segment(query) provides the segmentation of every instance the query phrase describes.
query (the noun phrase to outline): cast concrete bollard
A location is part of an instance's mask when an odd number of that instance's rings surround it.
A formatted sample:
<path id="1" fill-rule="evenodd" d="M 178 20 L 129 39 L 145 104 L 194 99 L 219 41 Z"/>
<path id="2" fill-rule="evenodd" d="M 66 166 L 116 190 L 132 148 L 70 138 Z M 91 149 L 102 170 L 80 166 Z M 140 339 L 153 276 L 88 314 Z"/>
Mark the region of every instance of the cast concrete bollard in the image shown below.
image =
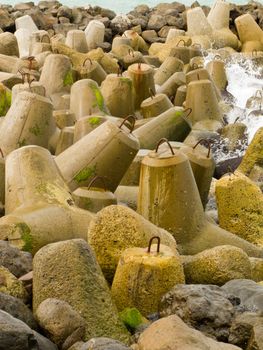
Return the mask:
<path id="1" fill-rule="evenodd" d="M 100 85 L 104 81 L 107 76 L 107 74 L 99 63 L 93 60 L 93 62 L 91 59 L 87 58 L 88 59 L 84 60 L 83 64 L 77 71 L 77 75 L 79 79 L 91 79 L 95 81 Z"/>
<path id="2" fill-rule="evenodd" d="M 235 19 L 235 23 L 240 40 L 242 44 L 242 52 L 246 52 L 248 51 L 252 52 L 254 50 L 258 51 L 262 51 L 263 49 L 263 32 L 252 16 L 249 14 L 245 14 L 241 16 L 240 16 Z"/>
<path id="3" fill-rule="evenodd" d="M 102 44 L 104 40 L 105 28 L 104 24 L 101 22 L 97 20 L 91 20 L 88 24 L 84 32 L 85 32 L 86 39 L 89 51 L 90 50 L 97 48 L 100 44 Z"/>
<path id="4" fill-rule="evenodd" d="M 171 249 L 176 255 L 176 242 L 170 233 L 154 225 L 131 209 L 122 205 L 113 205 L 105 208 L 98 212 L 90 224 L 88 232 L 88 242 L 95 252 L 98 262 L 106 278 L 110 282 L 112 282 L 117 265 L 123 251 L 128 248 L 138 247 L 143 248 L 148 245 L 150 239 L 154 236 L 159 236 L 164 244 L 171 248 Z"/>
<path id="5" fill-rule="evenodd" d="M 227 174 L 217 181 L 216 186 L 216 195 L 220 227 L 229 230 L 242 238 L 263 248 L 263 195 L 259 187 L 243 174 L 237 171 L 233 174 Z"/>
<path id="6" fill-rule="evenodd" d="M 49 139 L 55 131 L 55 123 L 52 114 L 53 107 L 48 99 L 39 95 L 28 92 L 20 92 L 8 112 L 0 128 L 0 146 L 4 154 L 6 155 L 17 148 L 27 145 L 33 144 L 45 147 L 47 148 Z"/>
<path id="7" fill-rule="evenodd" d="M 29 56 L 30 44 L 30 37 L 31 33 L 28 29 L 24 28 L 21 28 L 17 30 L 16 29 L 15 36 L 16 37 L 19 51 L 19 56 L 20 58 Z"/>
<path id="8" fill-rule="evenodd" d="M 75 114 L 71 112 L 69 111 L 71 110 L 55 110 L 57 111 L 53 111 L 53 117 L 55 120 L 56 124 L 59 129 L 63 129 L 65 127 L 74 126 L 74 125 L 76 122 Z"/>
<path id="9" fill-rule="evenodd" d="M 70 126 L 68 127 L 64 127 L 61 131 L 57 142 L 55 154 L 56 156 L 63 152 L 64 151 L 72 145 L 74 141 L 74 127 Z"/>
<path id="10" fill-rule="evenodd" d="M 62 240 L 81 237 L 86 239 L 87 230 L 92 214 L 75 207 L 69 190 L 61 176 L 55 163 L 49 151 L 38 146 L 26 146 L 12 152 L 6 159 L 6 188 L 5 203 L 6 215 L 0 219 L 1 234 L 0 235 L 0 240 L 7 240 L 12 244 L 22 249 L 30 252 L 34 254 L 43 246 L 49 243 Z"/>
<path id="11" fill-rule="evenodd" d="M 79 52 L 86 53 L 87 53 L 89 49 L 88 48 L 87 42 L 85 34 L 82 30 L 71 30 L 69 31 L 68 31 L 66 39 L 65 44 L 71 48 Z"/>
<path id="12" fill-rule="evenodd" d="M 168 95 L 162 94 L 153 94 L 148 98 L 141 103 L 140 110 L 141 113 L 144 118 L 152 118 L 157 116 L 161 114 L 167 110 L 173 107 L 173 105 L 167 96 Z"/>
<path id="13" fill-rule="evenodd" d="M 12 104 L 13 104 L 17 96 L 22 92 L 28 92 L 32 93 L 45 97 L 45 90 L 44 86 L 40 83 L 35 81 L 33 81 L 29 84 L 28 82 L 23 84 L 17 84 L 13 86 L 12 91 Z"/>
<path id="14" fill-rule="evenodd" d="M 5 160 L 4 158 L 0 158 L 0 202 L 3 206 L 5 202 Z M 1 155 L 1 150 L 0 153 Z"/>
<path id="15" fill-rule="evenodd" d="M 133 84 L 132 80 L 128 77 L 122 77 L 121 75 L 109 74 L 106 78 L 102 83 L 101 88 L 101 92 L 105 100 L 105 102 L 111 114 L 116 117 L 124 118 L 131 114 L 135 113 L 134 100 L 134 91 Z"/>
<path id="16" fill-rule="evenodd" d="M 154 75 L 154 71 L 152 67 L 146 64 L 145 64 L 137 63 L 139 64 L 134 64 L 128 67 L 128 75 L 131 79 L 132 80 L 135 91 L 135 110 L 139 109 L 142 102 L 144 100 L 150 96 L 150 89 L 155 93 Z"/>
<path id="17" fill-rule="evenodd" d="M 73 80 L 71 67 L 71 63 L 68 57 L 58 54 L 52 54 L 48 56 L 47 55 L 41 74 L 39 82 L 45 87 L 47 96 L 51 96 L 53 94 L 64 92 L 64 93 L 69 92 L 71 84 L 73 83 Z"/>
<path id="18" fill-rule="evenodd" d="M 191 108 L 192 112 L 190 116 L 191 121 L 193 124 L 197 122 L 205 119 L 209 119 L 216 120 L 222 123 L 222 113 L 220 108 L 218 102 L 216 95 L 215 90 L 211 81 L 209 80 L 199 80 L 197 81 L 193 81 L 188 84 L 186 99 L 185 104 L 186 108 Z"/>
<path id="19" fill-rule="evenodd" d="M 72 195 L 75 202 L 77 206 L 83 209 L 88 210 L 91 212 L 96 213 L 103 209 L 105 207 L 111 205 L 117 205 L 117 199 L 115 195 L 111 191 L 107 190 L 107 179 L 99 176 L 95 176 L 91 181 L 88 187 L 79 188 L 74 191 Z M 94 186 L 95 182 L 99 181 L 103 182 L 102 183 L 102 188 Z"/>
<path id="20" fill-rule="evenodd" d="M 156 150 L 148 154 L 142 162 L 138 201 L 138 212 L 153 223 L 169 231 L 174 237 L 179 245 L 179 250 L 181 254 L 191 255 L 209 248 L 224 244 L 233 245 L 243 249 L 248 255 L 258 257 L 263 256 L 263 250 L 231 233 L 216 226 L 207 220 L 204 214 L 202 204 L 192 170 L 188 159 L 182 152 L 173 150 L 171 145 L 169 151 L 158 152 L 158 144 Z M 162 193 L 166 193 L 165 197 Z"/>
<path id="21" fill-rule="evenodd" d="M 75 143 L 98 127 L 103 123 L 107 121 L 109 117 L 105 116 L 99 116 L 93 115 L 95 116 L 89 116 L 78 119 L 75 125 L 74 132 L 74 142 L 72 143 Z"/>
<path id="22" fill-rule="evenodd" d="M 112 301 L 110 291 L 97 262 L 95 255 L 89 245 L 84 240 L 76 239 L 51 244 L 44 247 L 35 255 L 33 262 L 34 275 L 33 298 L 33 310 L 36 311 L 41 302 L 48 298 L 52 298 L 61 299 L 65 301 L 84 318 L 86 324 L 85 331 L 85 340 L 95 337 L 105 336 L 122 341 L 128 342 L 129 334 L 125 327 L 122 323 L 118 316 L 117 308 Z"/>
<path id="23" fill-rule="evenodd" d="M 16 18 L 15 22 L 16 30 L 22 29 L 26 29 L 30 31 L 30 33 L 32 33 L 36 31 L 38 31 L 38 29 L 36 25 L 31 16 L 27 15 L 26 15 Z"/>
<path id="24" fill-rule="evenodd" d="M 155 84 L 160 85 L 164 84 L 167 79 L 174 74 L 174 73 L 183 71 L 184 64 L 179 58 L 170 56 L 165 59 L 165 60 L 157 70 L 154 76 L 154 80 Z"/>
<path id="25" fill-rule="evenodd" d="M 129 308 L 136 307 L 144 316 L 148 316 L 157 312 L 161 298 L 166 293 L 177 284 L 183 284 L 185 281 L 183 267 L 179 255 L 174 253 L 170 248 L 164 245 L 160 244 L 161 240 L 158 236 L 154 236 L 149 242 L 148 248 L 130 248 L 125 250 L 122 254 L 119 261 L 114 278 L 111 290 L 112 297 L 119 311 Z M 157 245 L 151 243 L 156 239 Z"/>
<path id="26" fill-rule="evenodd" d="M 82 138 L 61 154 L 56 158 L 56 162 L 66 182 L 72 191 L 79 187 L 83 187 L 87 186 L 92 178 L 96 175 L 105 176 L 108 180 L 108 188 L 114 192 L 138 151 L 140 146 L 138 140 L 124 125 L 125 119 L 119 126 L 110 121 L 105 122 L 87 135 Z M 128 127 L 132 128 L 132 125 Z"/>
<path id="27" fill-rule="evenodd" d="M 70 103 L 70 109 L 75 115 L 77 120 L 85 116 L 90 115 L 96 113 L 100 115 L 108 115 L 110 114 L 105 104 L 105 102 L 100 89 L 97 83 L 90 79 L 83 79 L 74 83 L 71 88 Z"/>
<path id="28" fill-rule="evenodd" d="M 192 36 L 200 36 L 204 35 L 211 36 L 212 34 L 212 28 L 205 15 L 201 7 L 196 7 L 192 9 L 189 9 L 186 14 L 187 16 L 187 33 L 185 34 Z"/>
<path id="29" fill-rule="evenodd" d="M 179 107 L 173 107 L 158 116 L 154 118 L 146 124 L 140 127 L 134 131 L 134 134 L 138 139 L 140 143 L 140 147 L 146 149 L 153 149 L 158 141 L 162 138 L 166 138 L 170 140 L 177 141 L 184 141 L 191 129 L 191 125 L 186 116 L 184 116 L 184 112 L 183 108 Z M 191 111 L 187 111 L 188 113 Z"/>

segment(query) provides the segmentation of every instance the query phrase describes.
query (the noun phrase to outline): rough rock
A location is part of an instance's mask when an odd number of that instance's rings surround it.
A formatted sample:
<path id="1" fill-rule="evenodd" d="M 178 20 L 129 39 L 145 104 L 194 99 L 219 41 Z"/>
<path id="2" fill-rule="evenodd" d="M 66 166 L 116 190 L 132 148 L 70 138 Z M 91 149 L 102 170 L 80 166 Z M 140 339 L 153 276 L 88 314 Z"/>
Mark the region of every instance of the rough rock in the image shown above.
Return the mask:
<path id="1" fill-rule="evenodd" d="M 251 258 L 253 257 L 249 258 L 251 265 L 251 279 L 256 282 L 258 282 L 263 281 L 263 259 L 261 258 Z"/>
<path id="2" fill-rule="evenodd" d="M 22 321 L 27 324 L 30 328 L 35 329 L 37 328 L 37 324 L 33 316 L 32 312 L 21 300 L 10 295 L 8 295 L 4 293 L 0 293 L 0 309 L 8 313 L 14 317 Z"/>
<path id="3" fill-rule="evenodd" d="M 23 301 L 27 301 L 28 297 L 28 294 L 25 289 L 22 282 L 17 279 L 9 270 L 2 266 L 0 266 L 0 292 L 16 297 L 23 300 Z"/>
<path id="4" fill-rule="evenodd" d="M 221 285 L 233 279 L 247 278 L 251 278 L 251 268 L 249 259 L 246 253 L 242 249 L 232 246 L 226 245 L 224 246 L 219 246 L 205 250 L 193 256 L 184 263 L 184 268 L 186 280 L 187 283 L 202 284 L 214 284 Z"/>
<path id="5" fill-rule="evenodd" d="M 238 314 L 235 318 L 230 329 L 230 333 L 228 341 L 232 344 L 236 345 L 244 349 L 249 349 L 248 344 L 252 344 L 254 341 L 255 335 L 259 333 L 260 329 L 262 332 L 263 322 L 263 313 L 259 313 L 245 312 L 246 313 Z M 259 347 L 250 348 L 252 349 L 262 349 L 263 343 L 261 337 L 261 342 Z"/>
<path id="6" fill-rule="evenodd" d="M 206 336 L 200 332 L 188 326 L 176 315 L 174 315 L 158 320 L 148 327 L 141 335 L 138 342 L 138 350 L 191 350 L 195 349 L 202 350 L 237 350 L 241 348 L 235 346 L 216 341 Z"/>
<path id="7" fill-rule="evenodd" d="M 154 14 L 150 17 L 148 24 L 148 29 L 153 29 L 151 30 L 159 31 L 162 27 L 166 25 L 166 20 L 163 16 Z"/>
<path id="8" fill-rule="evenodd" d="M 15 318 L 9 314 L 5 312 L 0 310 L 0 350 L 36 350 L 34 349 L 43 350 L 57 350 L 56 344 L 54 344 L 44 337 L 31 329 L 23 322 Z"/>
<path id="9" fill-rule="evenodd" d="M 8 29 L 11 27 L 13 27 L 15 23 L 13 18 L 11 18 L 9 14 L 6 10 L 2 9 L 0 9 L 0 28 L 7 30 Z"/>
<path id="10" fill-rule="evenodd" d="M 120 342 L 113 339 L 104 337 L 99 337 L 101 338 L 93 338 L 91 339 L 80 347 L 80 350 L 85 350 L 89 349 L 96 350 L 131 350 L 131 348 Z"/>
<path id="11" fill-rule="evenodd" d="M 34 257 L 33 266 L 34 275 L 33 292 L 33 310 L 36 311 L 41 302 L 48 298 L 54 298 L 62 300 L 66 302 L 85 319 L 85 341 L 93 337 L 108 336 L 121 341 L 127 341 L 128 337 L 128 333 L 119 318 L 116 307 L 113 303 L 111 298 L 110 291 L 97 262 L 94 253 L 88 244 L 83 239 L 75 239 L 47 245 L 39 250 Z"/>
<path id="12" fill-rule="evenodd" d="M 240 298 L 242 304 L 252 310 L 257 311 L 263 311 L 263 286 L 262 286 L 251 280 L 245 279 L 235 279 L 237 280 L 232 280 L 226 283 L 222 288 L 224 290 L 228 293 L 236 296 Z"/>
<path id="13" fill-rule="evenodd" d="M 0 54 L 2 54 L 12 56 L 19 56 L 19 52 L 17 40 L 13 33 L 6 32 L 4 33 L 0 33 Z"/>
<path id="14" fill-rule="evenodd" d="M 176 285 L 173 289 L 163 296 L 159 307 L 160 317 L 166 317 L 175 314 L 178 316 L 187 324 L 209 336 L 215 338 L 220 341 L 227 341 L 228 339 L 230 326 L 235 313 L 234 307 L 228 298 L 228 296 L 220 287 L 213 285 Z"/>
<path id="15" fill-rule="evenodd" d="M 67 348 L 75 343 L 84 339 L 85 331 L 85 320 L 81 317 L 79 313 L 74 310 L 67 302 L 61 300 L 49 298 L 42 302 L 39 306 L 36 311 L 36 317 L 39 324 L 44 331 L 47 337 L 60 347 L 65 343 L 67 344 Z"/>
<path id="16" fill-rule="evenodd" d="M 7 241 L 0 241 L 0 265 L 4 266 L 5 267 L 13 274 L 17 277 L 19 277 L 31 271 L 32 269 L 32 257 L 30 253 L 24 252 L 6 242 Z"/>

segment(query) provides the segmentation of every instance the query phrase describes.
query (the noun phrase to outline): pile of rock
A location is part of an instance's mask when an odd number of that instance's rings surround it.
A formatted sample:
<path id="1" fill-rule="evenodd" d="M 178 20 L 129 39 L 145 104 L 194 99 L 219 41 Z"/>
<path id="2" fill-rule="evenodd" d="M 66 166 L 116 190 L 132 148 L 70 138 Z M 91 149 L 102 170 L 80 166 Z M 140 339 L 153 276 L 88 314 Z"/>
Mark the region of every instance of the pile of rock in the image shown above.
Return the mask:
<path id="1" fill-rule="evenodd" d="M 236 113 L 235 99 L 227 92 L 228 79 L 225 65 L 233 60 L 242 64 L 247 61 L 260 68 L 263 58 L 263 31 L 250 13 L 235 18 L 236 31 L 230 31 L 228 19 L 236 14 L 226 2 L 217 0 L 210 12 L 196 5 L 186 11 L 185 6 L 177 3 L 158 5 L 153 11 L 143 4 L 126 17 L 118 17 L 111 11 L 98 8 L 70 9 L 54 1 L 42 2 L 36 7 L 30 3 L 16 5 L 13 10 L 3 6 L 0 18 L 6 29 L 14 29 L 0 34 L 0 191 L 1 214 L 0 223 L 0 349 L 80 350 L 93 349 L 113 350 L 220 349 L 262 349 L 263 307 L 263 128 L 259 128 L 248 145 L 246 125 L 241 122 L 227 123 L 226 117 L 229 111 Z M 248 99 L 246 108 L 251 118 L 262 117 L 263 94 L 260 90 Z M 227 160 L 222 162 L 216 151 L 223 142 Z M 259 15 L 261 7 L 254 2 L 251 6 Z"/>

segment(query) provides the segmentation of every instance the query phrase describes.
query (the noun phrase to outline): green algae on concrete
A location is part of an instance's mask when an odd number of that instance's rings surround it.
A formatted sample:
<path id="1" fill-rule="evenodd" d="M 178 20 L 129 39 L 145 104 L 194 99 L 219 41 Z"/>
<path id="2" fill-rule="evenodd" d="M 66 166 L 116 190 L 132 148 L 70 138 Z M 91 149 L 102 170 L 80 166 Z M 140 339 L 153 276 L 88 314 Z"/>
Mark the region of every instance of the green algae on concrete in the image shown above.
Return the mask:
<path id="1" fill-rule="evenodd" d="M 90 178 L 94 175 L 96 174 L 96 165 L 95 165 L 91 167 L 86 167 L 81 170 L 74 176 L 74 180 L 78 183 L 84 182 L 85 181 Z"/>
<path id="2" fill-rule="evenodd" d="M 90 86 L 94 94 L 96 99 L 97 105 L 101 111 L 107 114 L 108 112 L 105 105 L 104 99 L 102 95 L 100 90 L 99 89 L 95 84 L 91 84 Z M 94 104 L 93 107 L 96 107 L 96 104 Z"/>
<path id="3" fill-rule="evenodd" d="M 133 331 L 139 326 L 142 324 L 147 322 L 147 320 L 143 317 L 138 309 L 134 308 L 126 308 L 121 312 L 119 314 L 120 318 L 127 328 L 128 329 L 132 331 Z"/>
<path id="4" fill-rule="evenodd" d="M 36 311 L 41 302 L 48 298 L 55 298 L 66 301 L 69 304 L 85 319 L 86 326 L 85 333 L 85 340 L 95 337 L 107 337 L 128 343 L 129 335 L 119 317 L 116 307 L 112 301 L 110 291 L 92 250 L 84 240 L 78 239 L 71 240 L 49 244 L 38 251 L 35 256 L 33 262 L 34 277 L 33 294 L 33 310 Z"/>
<path id="5" fill-rule="evenodd" d="M 40 128 L 38 124 L 35 124 L 35 125 L 29 128 L 29 132 L 30 132 L 36 136 L 38 136 L 42 134 L 41 128 Z"/>
<path id="6" fill-rule="evenodd" d="M 90 125 L 93 126 L 98 126 L 102 121 L 103 120 L 99 117 L 92 117 L 87 120 Z"/>
<path id="7" fill-rule="evenodd" d="M 72 71 L 70 71 L 72 70 L 68 71 L 64 78 L 63 83 L 64 86 L 70 86 L 74 83 Z"/>
<path id="8" fill-rule="evenodd" d="M 220 286 L 233 279 L 251 279 L 251 268 L 248 255 L 241 249 L 230 245 L 221 245 L 223 246 L 218 246 L 211 249 L 207 249 L 202 252 L 190 257 L 184 261 L 184 268 L 186 283 L 191 284 L 214 284 Z"/>
<path id="9" fill-rule="evenodd" d="M 253 183 L 250 179 L 240 172 L 236 171 L 235 174 L 226 175 L 216 182 L 216 197 L 218 209 L 219 222 L 219 226 L 239 236 L 244 239 L 261 247 L 263 247 L 263 195 L 259 187 Z"/>
<path id="10" fill-rule="evenodd" d="M 33 239 L 32 241 L 31 231 L 29 227 L 26 223 L 20 222 L 22 223 L 19 223 L 15 224 L 15 230 L 17 229 L 20 231 L 21 235 L 21 240 L 22 240 L 24 244 L 22 248 L 22 250 L 26 251 L 31 252 L 33 247 L 32 243 Z"/>
<path id="11" fill-rule="evenodd" d="M 11 101 L 12 95 L 10 91 L 2 84 L 0 84 L 0 117 L 1 117 L 5 116 L 11 105 Z"/>

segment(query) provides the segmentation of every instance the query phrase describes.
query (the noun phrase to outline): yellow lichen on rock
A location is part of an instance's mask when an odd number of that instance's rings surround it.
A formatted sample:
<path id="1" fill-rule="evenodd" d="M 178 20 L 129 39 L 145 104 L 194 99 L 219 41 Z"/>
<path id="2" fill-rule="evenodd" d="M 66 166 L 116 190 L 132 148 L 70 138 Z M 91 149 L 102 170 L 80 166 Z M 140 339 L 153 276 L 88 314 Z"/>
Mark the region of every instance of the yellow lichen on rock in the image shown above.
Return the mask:
<path id="1" fill-rule="evenodd" d="M 239 172 L 235 172 L 235 174 L 227 175 L 218 180 L 216 184 L 216 196 L 218 209 L 219 223 L 221 227 L 233 233 L 250 242 L 263 247 L 263 195 L 259 187 L 252 182 L 248 177 Z"/>
<path id="2" fill-rule="evenodd" d="M 171 289 L 174 285 L 183 283 L 185 282 L 183 269 L 179 255 L 174 253 L 170 248 L 164 245 L 160 245 L 160 252 L 156 253 L 156 245 L 153 245 L 150 253 L 147 252 L 147 248 L 130 248 L 124 251 L 120 259 L 116 272 L 112 286 L 112 296 L 120 312 L 127 307 L 135 307 L 145 316 L 149 315 L 158 311 L 158 306 L 162 296 Z"/>
<path id="3" fill-rule="evenodd" d="M 22 282 L 17 279 L 8 269 L 2 266 L 0 266 L 0 292 L 3 293 L 10 295 L 14 297 L 22 299 L 25 303 L 27 301 L 28 297 L 27 291 L 25 289 Z"/>

